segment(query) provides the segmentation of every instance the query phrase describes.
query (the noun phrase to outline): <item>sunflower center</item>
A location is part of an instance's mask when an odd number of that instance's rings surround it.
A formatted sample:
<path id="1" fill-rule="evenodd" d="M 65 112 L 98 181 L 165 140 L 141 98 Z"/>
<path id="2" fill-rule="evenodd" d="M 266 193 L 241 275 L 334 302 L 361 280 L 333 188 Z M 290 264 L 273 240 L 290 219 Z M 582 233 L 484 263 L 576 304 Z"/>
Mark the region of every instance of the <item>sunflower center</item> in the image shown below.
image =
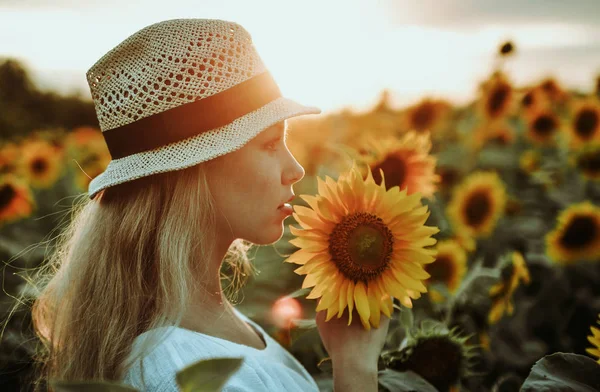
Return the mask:
<path id="1" fill-rule="evenodd" d="M 16 193 L 14 189 L 11 185 L 7 184 L 3 185 L 5 186 L 0 187 L 0 210 L 4 209 L 11 201 L 14 197 Z"/>
<path id="2" fill-rule="evenodd" d="M 565 231 L 560 240 L 563 247 L 570 249 L 577 249 L 582 248 L 590 244 L 598 234 L 599 229 L 594 218 L 589 216 L 579 215 L 581 216 L 575 216 L 567 226 Z"/>
<path id="3" fill-rule="evenodd" d="M 541 115 L 535 119 L 533 124 L 533 128 L 536 133 L 540 135 L 546 136 L 554 132 L 557 125 L 553 117 L 546 115 Z"/>
<path id="4" fill-rule="evenodd" d="M 32 171 L 36 174 L 40 174 L 45 172 L 47 167 L 47 163 L 44 159 L 38 158 L 39 159 L 35 159 L 31 164 L 31 167 Z"/>
<path id="5" fill-rule="evenodd" d="M 435 110 L 432 103 L 425 103 L 416 108 L 412 114 L 411 119 L 411 123 L 413 127 L 418 131 L 422 131 L 430 128 L 431 124 L 433 123 Z"/>
<path id="6" fill-rule="evenodd" d="M 599 121 L 598 115 L 596 111 L 589 109 L 583 109 L 578 115 L 575 122 L 575 127 L 577 134 L 581 137 L 586 139 L 590 137 L 596 129 L 598 127 Z"/>
<path id="7" fill-rule="evenodd" d="M 408 358 L 403 362 L 393 367 L 399 371 L 413 370 L 424 378 L 435 387 L 439 390 L 447 390 L 453 385 L 457 383 L 461 375 L 464 364 L 465 355 L 463 347 L 460 343 L 455 341 L 449 336 L 428 336 L 419 339 L 417 343 L 409 348 Z"/>
<path id="8" fill-rule="evenodd" d="M 465 214 L 466 220 L 468 225 L 474 227 L 479 225 L 485 221 L 488 216 L 491 209 L 491 203 L 489 198 L 486 192 L 482 191 L 478 191 L 473 193 L 466 201 L 465 206 Z"/>
<path id="9" fill-rule="evenodd" d="M 426 265 L 424 270 L 432 276 L 429 279 L 433 282 L 438 282 L 447 283 L 452 275 L 452 263 L 450 257 L 447 255 L 438 256 L 434 262 Z"/>
<path id="10" fill-rule="evenodd" d="M 529 107 L 534 103 L 534 99 L 533 92 L 529 91 L 523 98 L 522 101 L 523 106 L 528 107 Z"/>
<path id="11" fill-rule="evenodd" d="M 366 282 L 377 277 L 387 268 L 391 258 L 393 249 L 393 235 L 389 228 L 384 224 L 382 219 L 369 213 L 359 212 L 345 217 L 333 230 L 330 236 L 329 251 L 333 261 L 341 272 L 348 278 L 356 281 L 360 280 Z"/>
<path id="12" fill-rule="evenodd" d="M 388 155 L 383 161 L 372 168 L 372 172 L 373 178 L 376 184 L 380 185 L 382 180 L 379 169 L 382 169 L 384 173 L 386 181 L 386 189 L 388 190 L 394 186 L 398 186 L 403 190 L 406 174 L 406 165 L 404 160 L 400 157 L 396 155 Z"/>
<path id="13" fill-rule="evenodd" d="M 589 173 L 596 173 L 600 172 L 600 150 L 598 150 L 590 153 L 584 154 L 579 157 L 577 161 L 578 167 L 583 171 Z"/>
<path id="14" fill-rule="evenodd" d="M 504 85 L 500 85 L 493 91 L 489 98 L 488 103 L 488 113 L 493 117 L 497 116 L 502 109 L 507 99 L 509 92 L 508 86 Z"/>

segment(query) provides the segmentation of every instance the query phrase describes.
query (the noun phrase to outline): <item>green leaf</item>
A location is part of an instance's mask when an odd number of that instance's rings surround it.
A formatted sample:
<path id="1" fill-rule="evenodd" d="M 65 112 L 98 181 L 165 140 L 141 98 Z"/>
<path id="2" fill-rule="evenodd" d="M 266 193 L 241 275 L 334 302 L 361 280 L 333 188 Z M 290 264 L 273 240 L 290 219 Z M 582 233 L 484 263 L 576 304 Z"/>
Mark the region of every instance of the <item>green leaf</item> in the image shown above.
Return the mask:
<path id="1" fill-rule="evenodd" d="M 313 288 L 311 286 L 310 288 L 306 288 L 297 290 L 287 295 L 287 297 L 292 298 L 303 297 L 309 294 Z"/>
<path id="2" fill-rule="evenodd" d="M 182 392 L 218 392 L 232 375 L 239 369 L 243 361 L 243 358 L 214 358 L 216 359 L 202 360 L 187 366 L 176 374 L 176 380 Z"/>
<path id="3" fill-rule="evenodd" d="M 53 390 L 57 392 L 83 392 L 81 391 L 90 392 L 137 392 L 139 390 L 127 385 L 121 383 L 104 381 L 80 381 L 76 382 L 72 381 L 67 381 L 51 380 L 50 384 Z"/>
<path id="4" fill-rule="evenodd" d="M 392 369 L 386 369 L 379 372 L 378 377 L 379 384 L 391 392 L 437 392 L 437 389 L 415 372 L 409 371 L 400 372 Z"/>
<path id="5" fill-rule="evenodd" d="M 596 392 L 600 390 L 600 365 L 589 357 L 581 355 L 568 353 L 555 353 L 546 356 L 536 362 L 527 378 L 523 384 L 521 390 L 523 392 L 527 392 L 531 391 L 540 392 L 550 391 L 555 392 L 567 391 L 572 392 Z"/>

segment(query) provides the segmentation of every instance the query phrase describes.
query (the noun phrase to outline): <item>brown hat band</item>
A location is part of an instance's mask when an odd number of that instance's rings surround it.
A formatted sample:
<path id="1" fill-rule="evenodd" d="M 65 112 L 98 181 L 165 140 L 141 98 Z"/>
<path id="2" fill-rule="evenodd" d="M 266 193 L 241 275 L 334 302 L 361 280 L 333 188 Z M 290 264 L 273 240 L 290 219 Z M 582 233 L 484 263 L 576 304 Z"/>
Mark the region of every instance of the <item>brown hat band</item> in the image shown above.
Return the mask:
<path id="1" fill-rule="evenodd" d="M 224 126 L 245 115 L 260 108 L 281 96 L 280 90 L 269 72 L 264 72 L 219 93 L 149 116 L 128 124 L 102 132 L 113 160 L 134 154 L 150 150 L 200 134 Z"/>

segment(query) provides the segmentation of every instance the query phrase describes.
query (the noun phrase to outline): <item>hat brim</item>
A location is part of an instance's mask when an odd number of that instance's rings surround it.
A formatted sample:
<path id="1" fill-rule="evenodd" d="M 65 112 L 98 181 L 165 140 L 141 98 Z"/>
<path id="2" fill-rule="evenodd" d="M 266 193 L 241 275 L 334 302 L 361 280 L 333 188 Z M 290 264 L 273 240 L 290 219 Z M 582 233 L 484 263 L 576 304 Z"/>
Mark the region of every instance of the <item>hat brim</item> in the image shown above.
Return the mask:
<path id="1" fill-rule="evenodd" d="M 263 130 L 283 120 L 302 115 L 322 113 L 319 108 L 306 106 L 284 97 L 280 97 L 264 106 L 235 120 L 228 125 L 173 143 L 152 150 L 146 151 L 110 161 L 106 169 L 91 181 L 88 188 L 88 194 L 91 199 L 100 191 L 112 186 L 154 174 L 187 168 L 239 149 Z"/>

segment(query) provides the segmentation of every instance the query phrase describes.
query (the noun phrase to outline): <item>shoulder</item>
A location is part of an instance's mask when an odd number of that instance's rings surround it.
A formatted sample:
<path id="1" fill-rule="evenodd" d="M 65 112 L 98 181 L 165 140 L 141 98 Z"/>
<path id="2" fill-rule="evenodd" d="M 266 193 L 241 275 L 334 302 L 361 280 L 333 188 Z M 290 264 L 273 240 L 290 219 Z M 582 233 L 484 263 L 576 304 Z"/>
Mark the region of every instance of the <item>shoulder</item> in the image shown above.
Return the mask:
<path id="1" fill-rule="evenodd" d="M 176 328 L 166 327 L 152 335 L 145 334 L 144 339 L 156 338 L 158 341 L 151 341 L 150 346 L 145 353 L 141 351 L 143 341 L 138 337 L 132 347 L 132 355 L 139 353 L 143 355 L 126 370 L 123 378 L 124 382 L 137 388 L 142 388 L 142 374 L 144 379 L 147 391 L 179 391 L 176 385 L 175 378 L 175 373 L 195 362 L 206 359 L 225 357 L 240 357 L 239 353 L 217 341 Z M 167 334 L 162 335 L 158 332 Z"/>

